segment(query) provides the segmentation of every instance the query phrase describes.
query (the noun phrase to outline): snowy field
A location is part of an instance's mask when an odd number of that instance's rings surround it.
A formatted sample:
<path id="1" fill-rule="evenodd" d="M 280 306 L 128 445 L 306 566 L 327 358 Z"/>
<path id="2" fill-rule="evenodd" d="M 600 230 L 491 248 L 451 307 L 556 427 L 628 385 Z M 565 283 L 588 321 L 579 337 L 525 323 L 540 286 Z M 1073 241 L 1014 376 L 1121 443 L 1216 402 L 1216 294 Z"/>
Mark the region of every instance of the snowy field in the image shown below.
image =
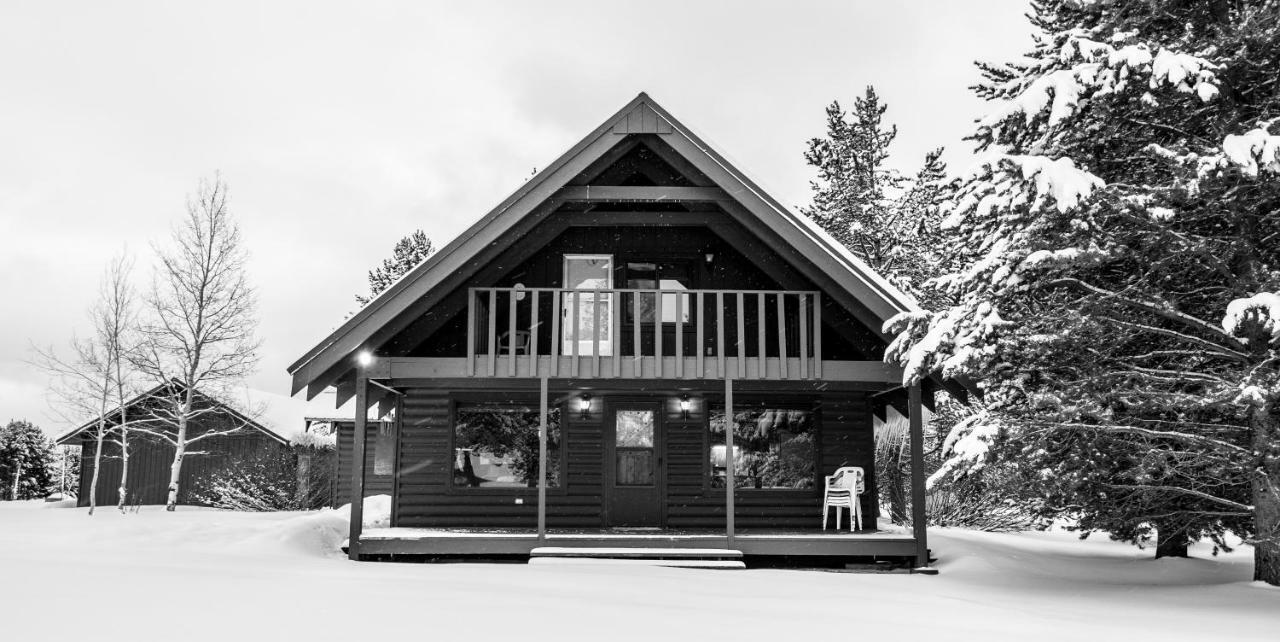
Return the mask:
<path id="1" fill-rule="evenodd" d="M 101 641 L 272 640 L 776 640 L 827 639 L 978 640 L 1280 640 L 1280 590 L 1250 582 L 1249 550 L 1210 559 L 1207 547 L 1194 550 L 1199 559 L 1151 561 L 1149 550 L 1061 533 L 1002 535 L 946 530 L 932 533 L 939 577 L 802 570 L 717 571 L 688 569 L 459 564 L 350 563 L 334 550 L 346 523 L 342 512 L 251 514 L 187 508 L 168 515 L 158 506 L 125 516 L 107 508 L 91 518 L 81 509 L 26 502 L 0 504 L 0 639 Z"/>

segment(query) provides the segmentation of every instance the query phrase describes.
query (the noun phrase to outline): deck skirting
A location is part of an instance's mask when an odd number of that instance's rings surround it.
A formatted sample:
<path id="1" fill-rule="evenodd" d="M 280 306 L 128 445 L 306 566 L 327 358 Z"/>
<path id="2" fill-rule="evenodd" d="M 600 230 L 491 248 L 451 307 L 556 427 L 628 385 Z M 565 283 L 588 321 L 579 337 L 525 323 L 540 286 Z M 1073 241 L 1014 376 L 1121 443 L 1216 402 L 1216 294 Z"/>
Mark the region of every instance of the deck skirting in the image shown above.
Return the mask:
<path id="1" fill-rule="evenodd" d="M 580 548 L 636 548 L 731 549 L 739 551 L 745 556 L 838 557 L 903 557 L 915 555 L 917 542 L 911 534 L 886 532 L 864 533 L 747 532 L 734 535 L 732 546 L 724 533 L 658 532 L 552 532 L 541 538 L 533 531 L 475 531 L 398 527 L 366 530 L 360 536 L 360 554 L 365 556 L 396 555 L 427 556 L 526 556 L 539 547 Z"/>

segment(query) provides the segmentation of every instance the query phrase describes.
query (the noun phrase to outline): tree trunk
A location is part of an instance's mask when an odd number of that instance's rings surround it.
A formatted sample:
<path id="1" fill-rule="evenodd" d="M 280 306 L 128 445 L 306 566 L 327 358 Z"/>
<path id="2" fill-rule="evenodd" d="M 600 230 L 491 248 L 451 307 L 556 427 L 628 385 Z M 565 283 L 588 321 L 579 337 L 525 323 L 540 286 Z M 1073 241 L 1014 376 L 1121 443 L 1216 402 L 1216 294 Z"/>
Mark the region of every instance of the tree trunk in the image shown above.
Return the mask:
<path id="1" fill-rule="evenodd" d="M 1190 542 L 1185 531 L 1185 525 L 1173 520 L 1156 521 L 1157 541 L 1155 559 L 1170 557 L 1189 558 L 1188 550 Z"/>
<path id="2" fill-rule="evenodd" d="M 194 399 L 194 388 L 193 384 L 188 383 L 185 391 L 178 423 L 178 428 L 175 443 L 175 455 L 172 465 L 166 505 L 166 511 L 172 512 L 176 510 L 178 499 L 181 470 L 187 444 L 187 433 L 189 420 L 192 410 Z"/>
<path id="3" fill-rule="evenodd" d="M 171 466 L 171 472 L 166 503 L 166 511 L 172 512 L 176 510 L 176 506 L 178 499 L 180 474 L 185 452 L 185 440 L 180 439 L 175 451 L 175 456 Z"/>
<path id="4" fill-rule="evenodd" d="M 12 500 L 17 502 L 18 498 L 20 477 L 22 469 L 22 463 L 20 459 L 16 463 L 12 491 Z"/>
<path id="5" fill-rule="evenodd" d="M 1280 418 L 1277 419 L 1275 401 L 1255 410 L 1251 418 L 1254 450 L 1261 456 L 1252 481 L 1252 496 L 1254 505 L 1255 537 L 1254 547 L 1255 553 L 1254 580 L 1280 586 Z"/>
<path id="6" fill-rule="evenodd" d="M 100 427 L 97 434 L 96 441 L 96 446 L 94 456 L 94 468 L 89 491 L 89 509 L 88 514 L 92 516 L 96 508 L 96 490 L 99 478 L 104 440 L 105 435 L 105 431 Z"/>
<path id="7" fill-rule="evenodd" d="M 125 509 L 127 501 L 127 483 L 129 468 L 128 436 L 128 430 L 122 425 L 120 440 L 122 468 L 118 492 L 118 509 L 123 513 Z M 123 410 L 122 412 L 122 422 L 123 424 Z"/>

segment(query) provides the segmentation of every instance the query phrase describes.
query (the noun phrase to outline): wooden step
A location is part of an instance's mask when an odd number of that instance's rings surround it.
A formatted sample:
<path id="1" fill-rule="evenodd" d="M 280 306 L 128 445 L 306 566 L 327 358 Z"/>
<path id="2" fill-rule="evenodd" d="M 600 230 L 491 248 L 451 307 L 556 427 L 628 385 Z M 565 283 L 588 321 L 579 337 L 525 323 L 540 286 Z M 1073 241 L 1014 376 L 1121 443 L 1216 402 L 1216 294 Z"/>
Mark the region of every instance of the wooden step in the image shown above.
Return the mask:
<path id="1" fill-rule="evenodd" d="M 530 557 L 564 557 L 666 559 L 741 559 L 743 555 L 739 550 L 708 548 L 669 548 L 647 547 L 538 547 L 531 550 Z"/>
<path id="2" fill-rule="evenodd" d="M 645 566 L 717 569 L 745 569 L 745 564 L 739 560 L 717 559 L 665 559 L 619 558 L 567 557 L 530 557 L 529 565 L 598 566 Z"/>
<path id="3" fill-rule="evenodd" d="M 741 551 L 709 548 L 692 548 L 590 547 L 538 547 L 530 552 L 529 564 L 603 564 L 706 568 L 745 568 Z"/>

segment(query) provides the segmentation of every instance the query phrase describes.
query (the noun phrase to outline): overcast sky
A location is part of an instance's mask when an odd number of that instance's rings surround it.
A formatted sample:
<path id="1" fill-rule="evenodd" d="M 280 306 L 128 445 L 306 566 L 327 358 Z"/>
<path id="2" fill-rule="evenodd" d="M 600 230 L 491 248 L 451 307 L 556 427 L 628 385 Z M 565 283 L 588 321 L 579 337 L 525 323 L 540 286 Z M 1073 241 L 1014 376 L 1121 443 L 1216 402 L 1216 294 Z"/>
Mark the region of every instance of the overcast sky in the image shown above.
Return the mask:
<path id="1" fill-rule="evenodd" d="M 386 256 L 397 239 L 420 227 L 441 246 L 641 91 L 646 91 L 787 206 L 805 205 L 813 172 L 802 161 L 806 139 L 823 133 L 823 107 L 834 98 L 848 104 L 871 83 L 890 106 L 887 118 L 901 128 L 892 162 L 910 172 L 930 148 L 946 145 L 950 163 L 963 167 L 971 148 L 962 140 L 984 106 L 966 90 L 977 78 L 972 60 L 1009 60 L 1031 44 L 1022 0 L 773 2 L 321 2 L 296 3 L 6 2 L 0 5 L 0 359 L 0 421 L 25 417 L 55 433 L 65 426 L 47 407 L 44 376 L 28 363 L 31 344 L 64 346 L 74 332 L 86 333 L 86 315 L 107 260 L 126 247 L 138 256 L 140 287 L 149 277 L 153 243 L 163 243 L 199 179 L 220 171 L 231 187 L 232 206 L 252 255 L 250 273 L 260 295 L 261 366 L 248 385 L 267 394 L 288 395 L 287 366 L 339 324 L 367 288 L 366 271 Z"/>

